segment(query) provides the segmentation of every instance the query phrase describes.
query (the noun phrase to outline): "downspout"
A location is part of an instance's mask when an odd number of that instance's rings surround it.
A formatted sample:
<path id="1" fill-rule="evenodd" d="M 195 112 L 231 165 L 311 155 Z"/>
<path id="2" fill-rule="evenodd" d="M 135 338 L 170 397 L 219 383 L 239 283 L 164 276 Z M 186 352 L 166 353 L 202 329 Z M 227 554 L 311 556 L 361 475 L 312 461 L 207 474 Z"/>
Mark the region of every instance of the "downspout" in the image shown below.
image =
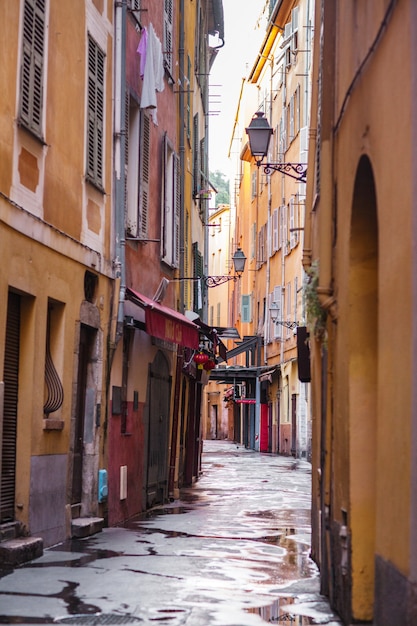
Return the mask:
<path id="1" fill-rule="evenodd" d="M 310 210 L 306 215 L 304 248 L 303 257 L 303 265 L 306 270 L 310 267 L 313 261 L 313 214 L 320 204 L 320 214 L 318 222 L 318 236 L 319 247 L 316 255 L 320 262 L 319 285 L 317 291 L 320 302 L 333 318 L 337 316 L 332 287 L 332 235 L 334 196 L 333 171 L 333 144 L 334 102 L 331 89 L 327 89 L 327 85 L 334 85 L 334 67 L 335 57 L 334 53 L 335 37 L 333 30 L 335 8 L 334 3 L 323 0 L 320 12 L 316 10 L 315 21 L 315 32 L 320 34 L 319 45 L 315 45 L 313 53 L 314 57 L 313 68 L 319 68 L 318 75 L 313 74 L 312 84 L 317 86 L 316 97 L 312 99 L 311 114 L 311 120 L 316 120 L 319 128 L 310 130 L 308 162 L 308 170 L 311 174 L 316 172 L 317 133 L 320 132 L 320 172 L 330 172 L 330 176 L 320 176 L 320 189 L 316 187 L 318 181 L 313 181 L 307 186 L 306 205 Z M 325 65 L 321 62 L 323 58 L 332 60 Z M 322 18 L 326 13 L 326 19 Z"/>
<path id="2" fill-rule="evenodd" d="M 125 105 L 124 107 L 126 84 L 126 60 L 125 56 L 126 42 L 126 0 L 122 0 L 115 3 L 115 30 L 116 34 L 115 51 L 114 124 L 114 167 L 115 177 L 114 181 L 115 187 L 115 234 L 116 242 L 115 277 L 119 287 L 119 296 L 117 316 L 116 341 L 123 335 L 124 310 L 126 283 L 125 252 L 125 190 L 124 179 L 125 173 L 124 169 L 125 147 L 126 140 L 125 135 Z"/>
<path id="3" fill-rule="evenodd" d="M 179 111 L 180 115 L 179 144 L 180 167 L 181 171 L 180 180 L 180 244 L 179 275 L 184 277 L 185 273 L 185 204 L 184 200 L 185 194 L 185 128 L 184 105 L 184 91 L 181 87 L 179 91 Z M 184 15 L 184 4 L 185 0 L 180 0 L 179 31 L 179 75 L 182 81 L 184 74 L 184 53 L 185 31 L 184 26 L 185 22 Z M 183 314 L 185 309 L 184 302 L 184 281 L 179 281 L 180 289 L 180 299 L 179 308 Z"/>
<path id="4" fill-rule="evenodd" d="M 268 361 L 267 354 L 267 349 L 269 337 L 270 319 L 269 307 L 270 279 L 270 264 L 271 242 L 271 216 L 272 202 L 271 179 L 270 173 L 267 177 L 268 185 L 268 196 L 267 219 L 267 256 L 266 279 L 265 307 L 264 330 L 264 362 L 266 365 Z M 270 58 L 270 91 L 269 114 L 269 119 L 272 124 L 272 100 L 273 78 L 273 72 L 274 58 L 272 54 Z"/>
<path id="5" fill-rule="evenodd" d="M 203 95 L 204 99 L 203 103 L 204 111 L 204 134 L 205 138 L 204 147 L 204 161 L 205 170 L 204 174 L 206 182 L 209 183 L 209 125 L 208 121 L 209 117 L 208 113 L 209 99 L 209 74 L 211 68 L 207 67 L 207 73 L 205 85 L 205 89 Z M 209 241 L 208 214 L 208 209 L 209 201 L 204 198 L 204 216 L 203 214 L 204 243 L 203 264 L 205 277 L 209 275 L 208 258 Z M 204 287 L 203 300 L 203 321 L 208 322 L 208 287 L 203 280 Z"/>

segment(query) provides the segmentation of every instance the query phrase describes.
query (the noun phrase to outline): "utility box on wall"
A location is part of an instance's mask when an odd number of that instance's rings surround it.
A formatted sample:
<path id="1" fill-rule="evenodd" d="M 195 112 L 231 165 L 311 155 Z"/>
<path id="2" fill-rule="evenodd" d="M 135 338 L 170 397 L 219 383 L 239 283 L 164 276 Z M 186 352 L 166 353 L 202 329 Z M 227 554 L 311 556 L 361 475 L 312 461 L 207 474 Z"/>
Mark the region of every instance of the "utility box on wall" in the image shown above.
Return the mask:
<path id="1" fill-rule="evenodd" d="M 108 471 L 104 469 L 100 469 L 98 474 L 98 502 L 100 503 L 107 499 L 108 493 L 107 472 Z"/>

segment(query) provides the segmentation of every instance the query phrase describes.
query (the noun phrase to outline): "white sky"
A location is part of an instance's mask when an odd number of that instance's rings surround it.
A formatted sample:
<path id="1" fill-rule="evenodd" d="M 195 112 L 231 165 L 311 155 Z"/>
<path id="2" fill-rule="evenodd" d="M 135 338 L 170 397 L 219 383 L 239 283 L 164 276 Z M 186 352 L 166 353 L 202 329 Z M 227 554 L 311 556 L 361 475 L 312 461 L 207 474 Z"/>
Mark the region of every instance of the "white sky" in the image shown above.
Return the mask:
<path id="1" fill-rule="evenodd" d="M 230 167 L 227 155 L 229 148 L 242 80 L 252 68 L 261 42 L 265 34 L 265 21 L 261 20 L 261 27 L 256 26 L 265 6 L 269 3 L 265 0 L 223 0 L 225 31 L 225 46 L 219 50 L 210 75 L 209 160 L 210 171 L 222 171 L 228 179 Z"/>

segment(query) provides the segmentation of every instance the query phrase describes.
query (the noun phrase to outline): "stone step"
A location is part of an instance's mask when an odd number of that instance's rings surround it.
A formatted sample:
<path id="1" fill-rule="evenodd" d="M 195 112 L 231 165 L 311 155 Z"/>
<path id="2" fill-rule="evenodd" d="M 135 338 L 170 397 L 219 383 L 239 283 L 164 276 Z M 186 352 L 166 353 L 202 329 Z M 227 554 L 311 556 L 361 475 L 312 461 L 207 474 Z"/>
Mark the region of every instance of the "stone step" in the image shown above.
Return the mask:
<path id="1" fill-rule="evenodd" d="M 10 539 L 0 542 L 0 565 L 5 566 L 15 566 L 32 560 L 38 558 L 43 555 L 43 539 L 38 537 L 21 537 L 19 538 Z"/>
<path id="2" fill-rule="evenodd" d="M 87 537 L 102 531 L 104 523 L 104 519 L 96 517 L 82 517 L 71 520 L 71 532 L 72 538 L 80 538 Z"/>
<path id="3" fill-rule="evenodd" d="M 6 523 L 0 525 L 0 541 L 4 541 L 16 538 L 22 534 L 20 529 L 21 525 L 20 522 L 13 521 Z"/>

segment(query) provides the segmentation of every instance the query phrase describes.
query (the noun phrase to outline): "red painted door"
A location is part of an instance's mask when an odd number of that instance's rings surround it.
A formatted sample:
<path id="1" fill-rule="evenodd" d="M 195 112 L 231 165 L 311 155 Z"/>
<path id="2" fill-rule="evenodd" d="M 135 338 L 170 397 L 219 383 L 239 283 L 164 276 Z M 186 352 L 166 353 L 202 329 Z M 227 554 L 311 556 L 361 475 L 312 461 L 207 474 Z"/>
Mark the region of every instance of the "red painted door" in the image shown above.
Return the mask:
<path id="1" fill-rule="evenodd" d="M 260 452 L 268 452 L 268 404 L 260 404 L 261 411 L 260 420 Z"/>

